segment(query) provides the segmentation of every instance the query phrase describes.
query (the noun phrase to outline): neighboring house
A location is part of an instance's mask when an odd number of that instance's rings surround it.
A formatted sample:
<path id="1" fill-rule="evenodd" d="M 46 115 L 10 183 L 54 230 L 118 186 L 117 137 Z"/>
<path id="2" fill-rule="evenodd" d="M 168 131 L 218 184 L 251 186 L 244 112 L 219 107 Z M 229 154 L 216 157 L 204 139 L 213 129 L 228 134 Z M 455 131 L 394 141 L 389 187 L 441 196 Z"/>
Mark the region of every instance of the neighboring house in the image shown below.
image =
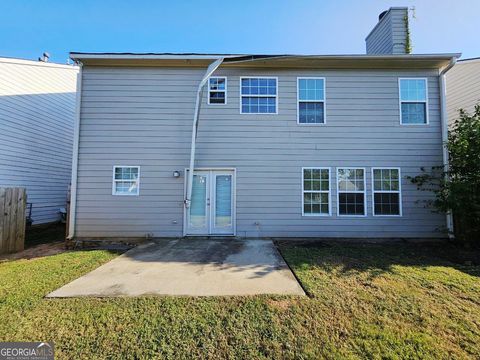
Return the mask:
<path id="1" fill-rule="evenodd" d="M 71 179 L 71 165 L 74 121 L 75 117 L 76 86 L 78 67 L 73 66 L 8 58 L 0 58 L 0 186 L 21 186 L 27 188 L 27 202 L 32 204 L 32 214 L 33 224 L 49 223 L 60 220 L 59 208 L 65 207 L 68 187 Z"/>
<path id="2" fill-rule="evenodd" d="M 443 74 L 459 54 L 405 55 L 406 41 L 395 38 L 399 32 L 405 34 L 406 21 L 391 21 L 407 16 L 407 8 L 391 8 L 382 18 L 367 39 L 367 49 L 375 49 L 365 55 L 229 55 L 193 54 L 71 53 L 71 57 L 82 64 L 81 107 L 77 126 L 72 183 L 72 212 L 69 236 L 77 239 L 166 237 L 230 235 L 240 237 L 424 238 L 446 236 L 441 230 L 448 225 L 445 215 L 431 212 L 422 202 L 433 195 L 419 190 L 405 177 L 418 175 L 421 168 L 443 164 L 442 135 L 446 126 L 443 105 Z M 197 105 L 197 89 L 202 89 L 202 81 L 206 82 L 204 95 Z M 193 179 L 189 181 L 191 161 L 195 168 Z M 191 131 L 198 119 L 198 134 Z"/>
<path id="3" fill-rule="evenodd" d="M 470 113 L 472 113 L 476 104 L 480 104 L 480 58 L 469 59 L 459 60 L 454 68 L 448 72 L 447 79 L 447 106 L 449 123 L 451 124 L 454 120 L 459 118 L 459 109 L 463 109 Z"/>

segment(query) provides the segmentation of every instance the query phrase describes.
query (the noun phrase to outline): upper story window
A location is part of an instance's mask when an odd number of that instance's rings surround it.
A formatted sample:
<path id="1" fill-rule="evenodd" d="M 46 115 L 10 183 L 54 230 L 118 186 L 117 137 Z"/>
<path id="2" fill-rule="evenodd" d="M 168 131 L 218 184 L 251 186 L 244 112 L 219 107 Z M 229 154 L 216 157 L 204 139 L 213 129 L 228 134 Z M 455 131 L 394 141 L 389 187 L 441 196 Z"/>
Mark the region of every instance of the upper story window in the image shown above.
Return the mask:
<path id="1" fill-rule="evenodd" d="M 399 81 L 401 124 L 409 125 L 424 124 L 428 124 L 428 104 L 427 79 L 423 78 L 400 78 Z"/>
<path id="2" fill-rule="evenodd" d="M 338 213 L 339 216 L 345 215 L 354 216 L 366 216 L 366 198 L 365 193 L 366 189 L 365 174 L 365 168 L 338 168 L 337 173 Z"/>
<path id="3" fill-rule="evenodd" d="M 297 78 L 298 104 L 297 111 L 298 117 L 297 119 L 300 124 L 325 124 L 325 78 Z"/>
<path id="4" fill-rule="evenodd" d="M 112 195 L 139 195 L 140 167 L 136 166 L 114 166 L 113 172 L 113 176 Z"/>
<path id="5" fill-rule="evenodd" d="M 208 96 L 208 105 L 222 105 L 227 103 L 227 77 L 209 77 Z"/>
<path id="6" fill-rule="evenodd" d="M 241 114 L 277 114 L 277 78 L 269 77 L 240 77 L 241 95 L 241 106 L 240 110 Z"/>

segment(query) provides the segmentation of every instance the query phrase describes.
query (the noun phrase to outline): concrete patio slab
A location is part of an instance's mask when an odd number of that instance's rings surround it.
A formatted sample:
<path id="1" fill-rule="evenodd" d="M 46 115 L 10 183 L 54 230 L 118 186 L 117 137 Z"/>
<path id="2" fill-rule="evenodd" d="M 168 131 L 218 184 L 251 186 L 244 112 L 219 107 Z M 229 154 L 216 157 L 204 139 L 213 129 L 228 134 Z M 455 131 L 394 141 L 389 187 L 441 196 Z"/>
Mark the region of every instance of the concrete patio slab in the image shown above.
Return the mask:
<path id="1" fill-rule="evenodd" d="M 51 293 L 46 297 L 80 297 L 84 296 L 103 297 L 161 295 L 212 296 L 270 294 L 306 295 L 272 242 L 268 240 L 236 240 L 232 239 L 222 240 L 182 239 L 180 240 L 159 240 L 138 246 L 106 264 Z"/>

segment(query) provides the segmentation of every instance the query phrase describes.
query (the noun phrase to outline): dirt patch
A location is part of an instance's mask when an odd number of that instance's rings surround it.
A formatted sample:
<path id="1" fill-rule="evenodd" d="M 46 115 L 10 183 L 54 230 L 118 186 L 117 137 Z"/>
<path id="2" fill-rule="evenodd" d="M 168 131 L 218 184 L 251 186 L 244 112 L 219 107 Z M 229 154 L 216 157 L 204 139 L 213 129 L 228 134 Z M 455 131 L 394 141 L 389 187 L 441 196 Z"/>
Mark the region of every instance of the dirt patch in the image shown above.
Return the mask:
<path id="1" fill-rule="evenodd" d="M 282 300 L 268 299 L 267 302 L 269 306 L 275 309 L 279 310 L 284 311 L 288 310 L 291 306 L 292 305 L 290 300 Z"/>
<path id="2" fill-rule="evenodd" d="M 61 253 L 66 252 L 65 244 L 62 240 L 58 242 L 52 242 L 50 243 L 37 245 L 26 249 L 23 251 L 17 253 L 1 255 L 0 257 L 0 261 L 10 260 L 25 259 L 30 259 L 54 255 Z"/>
<path id="3" fill-rule="evenodd" d="M 311 248 L 315 249 L 316 248 L 330 247 L 332 245 L 323 240 L 317 239 L 309 239 L 307 240 L 278 240 L 274 241 L 274 244 L 278 247 L 287 247 L 291 246 L 294 247 Z"/>
<path id="4" fill-rule="evenodd" d="M 26 232 L 25 243 L 26 248 L 37 245 L 41 244 L 52 243 L 65 240 L 65 224 L 59 223 L 51 223 L 49 224 L 35 225 L 27 228 Z"/>

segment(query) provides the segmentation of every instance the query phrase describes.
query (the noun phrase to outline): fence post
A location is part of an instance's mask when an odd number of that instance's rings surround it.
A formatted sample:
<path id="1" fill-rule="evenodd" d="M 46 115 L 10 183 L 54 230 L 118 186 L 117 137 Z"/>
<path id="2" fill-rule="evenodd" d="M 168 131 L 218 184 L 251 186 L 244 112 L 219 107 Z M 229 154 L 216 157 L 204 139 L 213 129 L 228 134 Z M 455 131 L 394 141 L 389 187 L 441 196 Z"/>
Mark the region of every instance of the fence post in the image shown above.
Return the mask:
<path id="1" fill-rule="evenodd" d="M 15 241 L 16 247 L 15 245 L 14 251 L 16 252 L 24 250 L 25 237 L 26 225 L 26 188 L 18 188 L 17 206 L 18 206 L 17 214 L 16 227 L 16 237 Z"/>
<path id="2" fill-rule="evenodd" d="M 6 214 L 5 211 L 6 191 L 6 189 L 0 187 L 0 254 L 4 253 L 4 245 L 5 247 L 4 239 L 4 235 L 7 230 L 5 228 L 4 223 L 4 218 Z"/>

